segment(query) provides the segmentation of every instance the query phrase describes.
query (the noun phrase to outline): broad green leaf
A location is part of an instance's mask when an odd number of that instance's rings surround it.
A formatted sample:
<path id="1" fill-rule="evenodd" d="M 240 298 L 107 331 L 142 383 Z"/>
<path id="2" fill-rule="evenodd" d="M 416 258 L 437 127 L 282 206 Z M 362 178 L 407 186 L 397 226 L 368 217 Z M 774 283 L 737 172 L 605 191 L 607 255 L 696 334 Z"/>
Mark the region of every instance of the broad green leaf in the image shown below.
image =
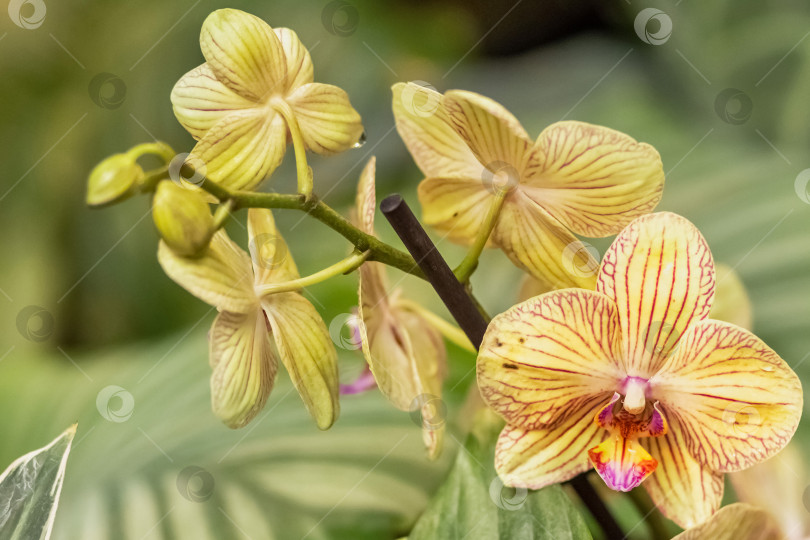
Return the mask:
<path id="1" fill-rule="evenodd" d="M 46 446 L 28 453 L 11 463 L 0 476 L 0 538 L 7 540 L 46 540 L 50 538 L 59 501 L 68 457 L 77 426 L 74 424 Z"/>
<path id="2" fill-rule="evenodd" d="M 80 421 L 52 539 L 57 540 L 145 540 L 268 539 L 293 540 L 393 538 L 407 534 L 451 465 L 452 451 L 437 462 L 429 462 L 422 443 L 421 424 L 388 404 L 377 391 L 342 398 L 342 417 L 328 432 L 317 429 L 283 368 L 265 408 L 246 429 L 229 430 L 211 413 L 206 337 L 203 330 L 184 336 L 175 336 L 157 344 L 109 351 L 95 357 L 71 356 L 81 371 L 63 357 L 40 359 L 11 354 L 0 363 L 0 410 L 15 412 L 0 416 L 0 460 L 11 460 L 26 446 L 69 418 Z M 345 361 L 363 362 L 359 351 L 342 351 Z"/>
<path id="3" fill-rule="evenodd" d="M 515 539 L 536 540 L 583 540 L 592 539 L 583 519 L 560 486 L 556 485 L 537 491 L 505 487 L 494 471 L 494 446 L 502 424 L 487 411 L 481 411 L 472 432 L 458 453 L 454 467 L 409 536 L 409 540 L 431 540 L 441 538 L 475 538 L 481 540 Z"/>

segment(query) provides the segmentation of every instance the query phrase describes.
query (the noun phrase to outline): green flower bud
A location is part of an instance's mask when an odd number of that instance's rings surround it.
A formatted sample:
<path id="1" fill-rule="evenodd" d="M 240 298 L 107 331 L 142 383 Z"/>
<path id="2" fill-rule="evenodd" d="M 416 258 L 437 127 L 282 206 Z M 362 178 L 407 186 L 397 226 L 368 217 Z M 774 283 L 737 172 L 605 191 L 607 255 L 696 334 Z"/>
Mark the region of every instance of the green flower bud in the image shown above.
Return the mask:
<path id="1" fill-rule="evenodd" d="M 152 215 L 155 224 L 162 238 L 169 247 L 180 256 L 194 256 L 199 254 L 208 244 L 215 231 L 215 223 L 206 199 L 201 192 L 187 189 L 171 181 L 165 180 L 159 183 L 154 194 Z"/>
<path id="2" fill-rule="evenodd" d="M 86 200 L 87 205 L 96 207 L 110 205 L 124 200 L 134 193 L 136 184 L 144 178 L 144 172 L 134 159 L 126 154 L 115 154 L 100 162 L 91 172 L 88 181 Z"/>

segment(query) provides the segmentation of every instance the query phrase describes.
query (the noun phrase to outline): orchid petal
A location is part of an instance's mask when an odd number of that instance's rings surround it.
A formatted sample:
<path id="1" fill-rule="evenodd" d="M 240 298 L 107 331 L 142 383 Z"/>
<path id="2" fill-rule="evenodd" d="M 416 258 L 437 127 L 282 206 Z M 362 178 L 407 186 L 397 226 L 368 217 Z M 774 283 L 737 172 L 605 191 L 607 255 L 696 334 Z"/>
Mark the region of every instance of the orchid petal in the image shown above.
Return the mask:
<path id="1" fill-rule="evenodd" d="M 548 292 L 554 289 L 544 280 L 539 280 L 530 275 L 526 274 L 522 279 L 518 294 L 518 301 L 521 302 Z"/>
<path id="2" fill-rule="evenodd" d="M 178 255 L 161 240 L 158 250 L 158 261 L 168 276 L 190 293 L 218 309 L 238 313 L 246 313 L 256 306 L 257 301 L 253 288 L 253 281 L 249 259 L 242 249 L 231 241 L 225 232 L 220 230 L 212 238 L 208 246 L 199 257 L 191 258 Z"/>
<path id="3" fill-rule="evenodd" d="M 560 288 L 575 287 L 594 290 L 599 264 L 583 243 L 540 206 L 524 195 L 518 194 L 514 199 L 508 199 L 501 212 L 493 234 L 494 242 L 499 246 L 515 265 L 529 273 L 550 288 Z M 477 214 L 474 221 L 480 225 L 481 214 Z"/>
<path id="4" fill-rule="evenodd" d="M 465 245 L 471 244 L 478 234 L 482 221 L 488 210 L 494 197 L 492 192 L 487 190 L 482 182 L 463 178 L 429 178 L 421 182 L 418 188 L 419 199 L 422 207 L 422 219 L 425 224 L 430 225 L 453 241 Z"/>
<path id="5" fill-rule="evenodd" d="M 637 141 L 625 134 L 605 127 L 574 121 L 562 121 L 547 127 L 537 139 L 531 161 L 539 162 L 537 166 L 531 165 L 524 181 L 528 186 L 522 188 L 524 192 L 575 233 L 590 237 L 602 237 L 617 233 L 633 219 L 651 212 L 660 200 L 664 183 L 664 173 L 659 153 L 651 146 Z"/>
<path id="6" fill-rule="evenodd" d="M 706 522 L 676 536 L 671 540 L 781 540 L 785 539 L 778 524 L 769 513 L 759 508 L 743 503 L 734 503 L 722 508 Z"/>
<path id="7" fill-rule="evenodd" d="M 415 83 L 398 83 L 393 86 L 393 110 L 398 132 L 419 167 L 427 177 L 448 177 L 478 179 L 482 178 L 484 168 L 451 125 L 443 104 L 443 95 L 433 90 Z"/>
<path id="8" fill-rule="evenodd" d="M 480 163 L 485 165 L 491 172 L 505 171 L 515 185 L 519 183 L 521 174 L 532 143 L 527 134 L 516 118 L 500 104 L 488 98 L 472 92 L 453 90 L 445 94 L 444 103 L 451 125 L 470 149 Z"/>
<path id="9" fill-rule="evenodd" d="M 330 155 L 345 151 L 357 143 L 363 133 L 363 128 L 360 115 L 352 106 L 345 91 L 333 85 L 317 83 L 310 83 L 296 89 L 285 99 L 292 109 L 301 131 L 306 147 L 319 154 Z"/>
<path id="10" fill-rule="evenodd" d="M 596 470 L 609 488 L 618 491 L 626 492 L 635 488 L 656 469 L 658 463 L 638 442 L 636 438 L 625 438 L 617 434 L 614 434 L 597 446 L 589 450 L 588 455 Z"/>
<path id="11" fill-rule="evenodd" d="M 286 64 L 286 85 L 285 90 L 287 92 L 304 85 L 313 82 L 314 76 L 313 66 L 309 52 L 300 40 L 296 32 L 288 28 L 275 28 L 274 32 L 279 40 L 284 53 Z"/>
<path id="12" fill-rule="evenodd" d="M 574 289 L 547 293 L 515 306 L 494 318 L 486 331 L 477 360 L 478 385 L 485 402 L 514 426 L 529 430 L 563 421 L 567 415 L 580 410 L 596 398 L 604 404 L 619 385 L 623 376 L 617 354 L 619 341 L 616 310 L 609 300 L 598 292 Z"/>
<path id="13" fill-rule="evenodd" d="M 588 448 L 598 444 L 607 436 L 607 432 L 596 424 L 593 420 L 595 412 L 604 401 L 595 398 L 585 406 L 575 409 L 560 423 L 552 427 L 542 427 L 536 430 L 526 430 L 508 424 L 501 433 L 496 447 L 495 458 L 495 469 L 505 485 L 533 489 L 540 489 L 549 485 L 566 481 L 590 468 L 587 452 Z"/>
<path id="14" fill-rule="evenodd" d="M 644 438 L 640 439 L 640 443 L 659 464 L 657 470 L 643 484 L 649 493 L 653 501 L 663 514 L 684 528 L 692 527 L 707 520 L 719 508 L 723 493 L 723 474 L 714 471 L 698 462 L 688 451 L 678 421 L 670 415 L 669 430 L 664 436 Z"/>
<path id="15" fill-rule="evenodd" d="M 330 428 L 339 415 L 339 383 L 337 369 L 337 354 L 326 326 L 314 306 L 298 292 L 272 294 L 262 300 L 262 305 L 272 330 L 278 352 L 294 384 L 311 415 L 320 429 L 324 430 Z"/>
<path id="16" fill-rule="evenodd" d="M 201 160 L 205 167 L 204 171 L 209 179 L 227 188 L 237 190 L 251 190 L 272 174 L 282 161 L 286 147 L 286 125 L 280 115 L 256 109 L 252 109 L 227 115 L 206 132 L 191 152 L 192 156 Z"/>
<path id="17" fill-rule="evenodd" d="M 711 253 L 704 239 L 695 226 L 683 217 L 668 212 L 648 215 L 635 220 L 618 235 L 604 256 L 599 274 L 597 289 L 616 302 L 621 329 L 623 349 L 628 375 L 647 377 L 656 372 L 676 345 L 680 337 L 690 324 L 707 316 L 712 303 L 715 276 Z"/>
<path id="18" fill-rule="evenodd" d="M 705 320 L 690 326 L 681 338 L 677 349 L 651 381 L 655 396 L 680 419 L 687 448 L 697 460 L 716 471 L 731 472 L 749 467 L 772 456 L 786 445 L 797 429 L 802 409 L 802 389 L 798 377 L 778 355 L 758 338 L 746 330 L 720 321 Z"/>
<path id="19" fill-rule="evenodd" d="M 175 116 L 187 131 L 197 140 L 201 139 L 205 134 L 209 130 L 226 115 L 232 112 L 256 107 L 256 103 L 237 94 L 218 80 L 210 66 L 205 63 L 183 75 L 171 91 L 171 100 Z"/>
<path id="20" fill-rule="evenodd" d="M 255 275 L 255 282 L 259 285 L 276 283 L 298 279 L 300 276 L 293 258 L 283 237 L 276 227 L 272 212 L 268 209 L 252 208 L 248 210 L 247 224 L 248 228 L 249 246 L 253 271 Z"/>
<path id="21" fill-rule="evenodd" d="M 200 38 L 201 51 L 217 78 L 234 92 L 247 99 L 258 101 L 274 93 L 282 93 L 286 72 L 285 54 L 279 39 L 270 26 L 258 17 L 236 9 L 220 9 L 211 13 L 203 23 Z"/>
<path id="22" fill-rule="evenodd" d="M 228 427 L 237 428 L 245 426 L 262 410 L 271 391 L 277 370 L 277 361 L 273 354 L 263 313 L 259 308 L 244 314 L 222 312 L 216 318 L 210 334 L 210 361 L 213 372 L 211 377 L 212 407 L 214 412 Z"/>

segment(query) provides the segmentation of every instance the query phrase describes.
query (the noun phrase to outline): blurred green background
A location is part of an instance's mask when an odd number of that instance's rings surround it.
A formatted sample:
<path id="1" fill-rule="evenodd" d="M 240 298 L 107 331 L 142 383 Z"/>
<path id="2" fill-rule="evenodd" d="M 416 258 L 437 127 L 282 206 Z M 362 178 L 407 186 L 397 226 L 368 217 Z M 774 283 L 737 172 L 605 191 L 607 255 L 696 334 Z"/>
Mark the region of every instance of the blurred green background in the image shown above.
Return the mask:
<path id="1" fill-rule="evenodd" d="M 266 414 L 247 429 L 234 433 L 215 421 L 208 407 L 206 332 L 214 313 L 163 276 L 155 257 L 157 239 L 145 197 L 109 209 L 88 211 L 83 202 L 86 173 L 103 157 L 157 137 L 186 152 L 194 142 L 174 119 L 168 94 L 179 76 L 202 62 L 197 40 L 202 20 L 214 9 L 234 6 L 296 31 L 313 56 L 316 80 L 344 87 L 363 116 L 369 142 L 363 147 L 332 158 L 312 157 L 317 192 L 336 208 L 349 210 L 360 168 L 372 154 L 378 157 L 378 197 L 400 190 L 416 209 L 415 188 L 421 177 L 394 130 L 389 87 L 399 80 L 421 80 L 442 91 L 459 87 L 489 96 L 507 106 L 533 135 L 560 118 L 605 124 L 656 146 L 668 177 L 661 208 L 685 215 L 703 231 L 717 260 L 735 268 L 746 284 L 754 306 L 755 332 L 784 357 L 806 382 L 810 380 L 810 163 L 810 5 L 803 1 L 617 2 L 485 1 L 219 2 L 12 1 L 0 25 L 0 97 L 2 145 L 0 306 L 0 469 L 20 454 L 47 443 L 75 419 L 80 423 L 56 530 L 58 538 L 235 538 L 241 533 L 254 538 L 392 538 L 406 533 L 445 474 L 466 428 L 463 409 L 474 358 L 453 348 L 446 392 L 452 429 L 442 461 L 426 461 L 417 425 L 374 393 L 345 398 L 343 416 L 334 430 L 322 435 L 309 421 L 283 370 Z M 277 211 L 276 217 L 304 274 L 344 257 L 349 247 L 332 231 L 295 213 Z M 478 296 L 492 314 L 505 309 L 515 300 L 519 273 L 499 252 L 488 253 L 473 281 Z M 348 275 L 307 291 L 337 335 L 355 301 L 356 278 Z M 200 503 L 178 484 L 188 467 L 200 467 L 217 482 L 212 492 L 200 478 L 191 491 L 204 491 Z M 295 164 L 291 152 L 266 189 L 292 190 Z M 363 366 L 358 351 L 341 349 L 341 379 L 351 380 Z M 425 284 L 404 279 L 410 295 L 446 315 Z M 457 247 L 439 242 L 440 250 L 453 262 L 463 255 Z M 377 219 L 381 236 L 395 241 L 383 219 Z M 231 236 L 245 243 L 244 229 L 234 222 Z M 810 430 L 804 422 L 797 438 L 807 444 Z M 639 519 L 629 509 L 621 518 L 631 526 Z M 591 242 L 601 251 L 610 243 L 607 239 Z"/>

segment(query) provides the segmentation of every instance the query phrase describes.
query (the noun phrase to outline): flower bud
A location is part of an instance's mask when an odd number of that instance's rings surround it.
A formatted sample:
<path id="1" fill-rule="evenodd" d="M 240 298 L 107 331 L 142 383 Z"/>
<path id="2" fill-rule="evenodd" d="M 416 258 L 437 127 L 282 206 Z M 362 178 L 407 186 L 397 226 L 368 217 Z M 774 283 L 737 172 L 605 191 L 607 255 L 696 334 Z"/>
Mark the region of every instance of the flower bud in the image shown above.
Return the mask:
<path id="1" fill-rule="evenodd" d="M 215 230 L 214 220 L 205 198 L 201 192 L 186 189 L 173 182 L 164 180 L 159 183 L 156 189 L 153 201 L 153 220 L 162 238 L 170 248 L 178 254 L 184 256 L 194 256 L 199 254 L 208 244 Z"/>
<path id="2" fill-rule="evenodd" d="M 115 154 L 100 162 L 91 172 L 88 181 L 86 200 L 87 205 L 96 207 L 110 205 L 124 200 L 133 194 L 136 184 L 144 178 L 144 173 L 133 157 L 123 154 Z"/>

